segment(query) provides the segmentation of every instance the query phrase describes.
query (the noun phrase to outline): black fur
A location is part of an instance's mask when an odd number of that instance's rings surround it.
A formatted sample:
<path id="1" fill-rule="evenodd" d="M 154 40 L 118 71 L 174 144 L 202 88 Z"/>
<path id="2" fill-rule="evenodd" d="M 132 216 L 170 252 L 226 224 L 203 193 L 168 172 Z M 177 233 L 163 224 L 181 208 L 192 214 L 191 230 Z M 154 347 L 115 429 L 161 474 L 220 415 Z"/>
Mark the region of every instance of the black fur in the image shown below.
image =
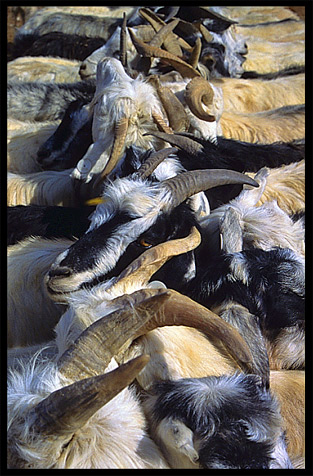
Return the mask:
<path id="1" fill-rule="evenodd" d="M 88 217 L 96 207 L 88 207 L 76 208 L 56 206 L 49 206 L 31 205 L 27 206 L 19 205 L 12 207 L 7 207 L 7 246 L 12 245 L 30 236 L 38 236 L 46 238 L 66 238 L 81 237 L 86 231 L 90 224 Z"/>

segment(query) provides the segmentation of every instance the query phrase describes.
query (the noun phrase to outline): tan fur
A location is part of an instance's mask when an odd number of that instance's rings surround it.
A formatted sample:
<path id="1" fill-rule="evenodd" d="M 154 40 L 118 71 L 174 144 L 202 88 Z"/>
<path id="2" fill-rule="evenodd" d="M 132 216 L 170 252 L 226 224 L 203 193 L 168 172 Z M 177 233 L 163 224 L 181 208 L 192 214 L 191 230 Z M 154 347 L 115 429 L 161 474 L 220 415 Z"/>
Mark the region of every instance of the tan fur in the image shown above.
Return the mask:
<path id="1" fill-rule="evenodd" d="M 288 41 L 293 41 L 294 35 L 305 34 L 305 25 L 304 21 L 292 21 L 290 22 L 285 22 L 278 24 L 267 24 L 263 25 L 249 26 L 235 25 L 235 32 L 243 37 L 248 39 L 255 38 L 263 39 L 266 41 L 284 41 L 281 39 L 288 39 Z"/>
<path id="2" fill-rule="evenodd" d="M 267 201 L 276 200 L 279 207 L 284 211 L 290 215 L 305 210 L 305 161 L 303 160 L 299 162 L 286 165 L 276 168 L 268 169 L 269 174 L 266 179 L 266 185 L 262 195 L 256 205 L 256 206 L 260 206 Z M 247 173 L 250 177 L 254 178 L 254 173 Z"/>
<path id="3" fill-rule="evenodd" d="M 45 12 L 49 12 L 54 13 L 61 12 L 69 14 L 84 15 L 93 15 L 102 17 L 119 18 L 123 18 L 123 11 L 128 15 L 132 14 L 136 7 L 132 6 L 125 6 L 117 8 L 110 6 L 82 6 L 84 7 L 76 6 L 50 6 L 44 8 Z"/>
<path id="4" fill-rule="evenodd" d="M 124 355 L 117 356 L 120 363 L 130 359 L 143 353 L 150 355 L 150 361 L 137 377 L 137 380 L 142 388 L 147 390 L 156 379 L 166 380 L 193 377 L 203 377 L 209 375 L 217 375 L 233 373 L 240 368 L 233 360 L 222 355 L 220 351 L 200 332 L 191 328 L 182 326 L 176 327 L 165 327 L 156 329 L 135 341 L 130 348 L 125 351 Z"/>
<path id="5" fill-rule="evenodd" d="M 226 78 L 214 79 L 210 80 L 211 83 L 222 88 L 224 105 L 224 111 L 239 113 L 250 113 L 273 109 L 288 105 L 305 104 L 305 74 L 298 74 L 298 75 L 283 77 L 271 80 L 247 79 Z"/>
<path id="6" fill-rule="evenodd" d="M 286 370 L 284 371 L 271 371 L 270 376 L 270 387 L 275 395 L 277 396 L 281 406 L 281 413 L 284 420 L 288 445 L 287 446 L 289 455 L 292 461 L 296 463 L 297 467 L 304 468 L 305 444 L 305 372 L 297 370 Z"/>
<path id="7" fill-rule="evenodd" d="M 305 333 L 304 329 L 299 329 L 296 325 L 282 329 L 276 338 L 265 339 L 271 369 L 276 370 L 301 370 L 305 368 Z"/>
<path id="8" fill-rule="evenodd" d="M 7 186 L 7 205 L 10 206 L 35 204 L 42 205 L 52 205 L 75 206 L 76 200 L 73 188 L 73 184 L 70 175 L 71 170 L 38 172 L 26 174 L 20 174 L 8 173 Z"/>
<path id="9" fill-rule="evenodd" d="M 29 121 L 21 121 L 12 119 L 8 119 L 7 126 L 7 170 L 10 172 L 24 174 L 29 173 L 40 172 L 41 168 L 36 160 L 38 148 L 55 132 L 60 122 L 60 121 L 33 122 Z"/>
<path id="10" fill-rule="evenodd" d="M 279 109 L 248 114 L 238 114 L 225 111 L 222 115 L 220 121 L 223 137 L 230 139 L 234 139 L 254 143 L 260 143 L 267 144 L 279 141 L 284 142 L 289 142 L 296 139 L 301 139 L 305 137 L 305 115 L 301 111 L 291 114 L 285 115 L 281 108 Z"/>
<path id="11" fill-rule="evenodd" d="M 47 294 L 43 278 L 58 255 L 70 246 L 73 242 L 67 239 L 51 240 L 35 237 L 30 237 L 17 244 L 8 247 L 8 257 L 7 280 L 8 284 L 7 305 L 8 332 L 7 341 L 8 347 L 25 346 L 44 342 L 53 338 L 53 329 L 64 311 L 64 306 L 55 304 Z"/>
<path id="12" fill-rule="evenodd" d="M 80 80 L 79 70 L 81 62 L 76 60 L 70 60 L 63 58 L 44 56 L 31 57 L 23 56 L 9 62 L 7 66 L 8 80 L 31 81 L 49 81 L 57 83 L 68 82 L 75 82 Z"/>
<path id="13" fill-rule="evenodd" d="M 242 6 L 238 7 L 234 6 L 230 6 L 224 7 L 218 7 L 218 11 L 223 15 L 231 20 L 235 20 L 239 22 L 239 24 L 258 24 L 270 22 L 276 22 L 287 19 L 298 19 L 298 16 L 287 8 L 274 6 L 248 6 L 250 7 Z"/>
<path id="14" fill-rule="evenodd" d="M 242 65 L 244 72 L 254 71 L 260 74 L 264 74 L 275 73 L 293 66 L 305 66 L 305 50 L 289 53 L 288 48 L 284 48 L 280 53 L 272 54 L 252 49 L 249 50 L 245 60 Z"/>

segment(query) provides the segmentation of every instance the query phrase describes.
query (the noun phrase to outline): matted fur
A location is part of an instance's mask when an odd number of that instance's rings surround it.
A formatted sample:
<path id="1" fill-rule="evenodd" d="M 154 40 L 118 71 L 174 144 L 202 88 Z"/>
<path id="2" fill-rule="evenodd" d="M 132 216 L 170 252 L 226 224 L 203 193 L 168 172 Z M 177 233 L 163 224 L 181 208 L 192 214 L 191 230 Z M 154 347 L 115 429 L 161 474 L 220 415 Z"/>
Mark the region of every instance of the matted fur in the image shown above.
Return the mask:
<path id="1" fill-rule="evenodd" d="M 80 65 L 80 61 L 72 60 L 61 58 L 46 56 L 39 56 L 35 57 L 31 56 L 23 56 L 9 62 L 7 66 L 8 79 L 12 80 L 27 81 L 49 81 L 59 83 L 80 81 L 79 71 Z"/>

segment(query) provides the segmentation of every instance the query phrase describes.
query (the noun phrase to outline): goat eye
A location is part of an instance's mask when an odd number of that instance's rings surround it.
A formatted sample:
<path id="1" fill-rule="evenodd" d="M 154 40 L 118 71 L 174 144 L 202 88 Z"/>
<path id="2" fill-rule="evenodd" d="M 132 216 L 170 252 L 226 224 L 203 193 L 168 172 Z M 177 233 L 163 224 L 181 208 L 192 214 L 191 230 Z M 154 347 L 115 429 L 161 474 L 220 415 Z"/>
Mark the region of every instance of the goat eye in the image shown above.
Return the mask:
<path id="1" fill-rule="evenodd" d="M 148 242 L 143 238 L 139 240 L 139 244 L 143 247 L 145 248 L 149 248 L 153 246 L 152 244 Z"/>

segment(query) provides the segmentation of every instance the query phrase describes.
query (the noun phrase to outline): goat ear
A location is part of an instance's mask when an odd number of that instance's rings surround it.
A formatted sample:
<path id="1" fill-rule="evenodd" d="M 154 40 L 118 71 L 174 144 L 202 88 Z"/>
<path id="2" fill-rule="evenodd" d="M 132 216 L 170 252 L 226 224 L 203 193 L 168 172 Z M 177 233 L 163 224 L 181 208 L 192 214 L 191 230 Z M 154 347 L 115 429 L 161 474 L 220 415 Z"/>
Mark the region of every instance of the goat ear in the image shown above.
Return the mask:
<path id="1" fill-rule="evenodd" d="M 249 312 L 248 309 L 243 306 L 236 303 L 230 303 L 218 314 L 221 318 L 230 324 L 237 330 L 247 343 L 253 357 L 252 365 L 250 365 L 249 373 L 251 373 L 251 368 L 253 368 L 253 373 L 258 379 L 261 379 L 260 383 L 262 388 L 269 388 L 269 379 L 270 373 L 268 355 L 264 339 L 259 325 L 258 318 Z"/>
<path id="2" fill-rule="evenodd" d="M 243 248 L 243 242 L 242 229 L 240 223 L 240 215 L 233 207 L 228 207 L 221 221 L 220 226 L 220 231 L 222 238 L 222 243 L 221 247 L 224 252 L 229 253 L 240 252 Z"/>

